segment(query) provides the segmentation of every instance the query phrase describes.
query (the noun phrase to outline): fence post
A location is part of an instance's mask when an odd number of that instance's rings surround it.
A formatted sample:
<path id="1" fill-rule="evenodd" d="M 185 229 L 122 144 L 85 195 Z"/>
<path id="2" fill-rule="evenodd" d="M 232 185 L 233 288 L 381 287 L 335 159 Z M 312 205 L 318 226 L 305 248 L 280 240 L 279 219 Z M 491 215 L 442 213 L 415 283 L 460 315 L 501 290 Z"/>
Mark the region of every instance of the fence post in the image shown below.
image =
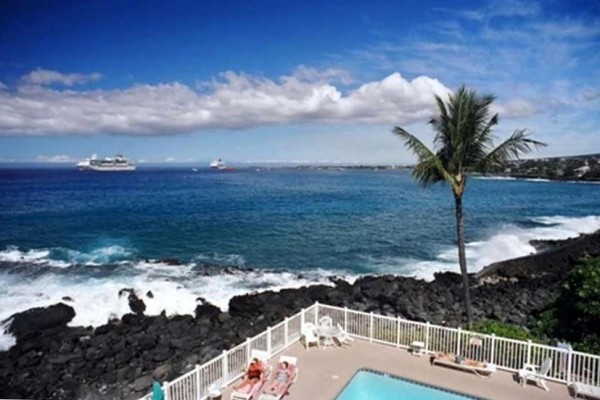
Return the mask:
<path id="1" fill-rule="evenodd" d="M 267 353 L 270 359 L 271 356 L 272 344 L 271 345 L 272 335 L 271 328 L 270 325 L 267 329 Z"/>
<path id="2" fill-rule="evenodd" d="M 347 327 L 348 311 L 347 307 L 345 305 L 344 310 L 344 329 L 347 333 L 348 328 Z"/>
<path id="3" fill-rule="evenodd" d="M 396 345 L 398 349 L 400 347 L 401 331 L 401 318 L 399 317 L 397 317 L 397 341 Z"/>
<path id="4" fill-rule="evenodd" d="M 200 365 L 196 364 L 195 366 L 196 386 L 196 398 L 200 398 L 201 396 L 201 390 L 200 371 Z"/>
<path id="5" fill-rule="evenodd" d="M 429 346 L 430 328 L 430 323 L 428 320 L 426 323 L 425 342 L 425 353 L 427 354 L 429 351 Z"/>
<path id="6" fill-rule="evenodd" d="M 251 358 L 251 343 L 250 338 L 247 338 L 246 341 L 246 365 L 249 365 Z"/>
<path id="7" fill-rule="evenodd" d="M 531 340 L 528 340 L 527 343 L 527 359 L 526 363 L 531 364 L 531 346 L 532 344 Z"/>
<path id="8" fill-rule="evenodd" d="M 461 327 L 458 327 L 457 331 L 458 333 L 457 338 L 458 336 L 457 342 L 457 346 L 456 353 L 457 357 L 459 354 L 460 356 L 461 348 L 462 330 Z"/>
<path id="9" fill-rule="evenodd" d="M 373 340 L 373 312 L 370 312 L 370 322 L 369 339 L 371 343 Z"/>
<path id="10" fill-rule="evenodd" d="M 567 383 L 569 386 L 572 382 L 572 348 L 570 345 L 568 349 L 567 369 Z"/>
<path id="11" fill-rule="evenodd" d="M 284 321 L 284 348 L 287 348 L 288 344 L 288 334 L 289 330 L 288 323 L 289 319 L 287 316 Z"/>
<path id="12" fill-rule="evenodd" d="M 315 302 L 315 307 L 314 320 L 314 324 L 317 325 L 318 325 L 319 309 L 319 301 Z"/>
<path id="13" fill-rule="evenodd" d="M 223 387 L 227 386 L 228 382 L 228 354 L 226 350 L 224 350 L 222 354 L 222 365 L 223 383 Z"/>
<path id="14" fill-rule="evenodd" d="M 168 388 L 169 385 L 167 384 L 170 382 L 166 381 L 164 383 L 163 381 L 162 389 L 164 396 L 164 400 L 170 400 L 170 398 Z"/>
<path id="15" fill-rule="evenodd" d="M 305 323 L 305 310 L 303 307 L 301 310 L 301 327 L 300 325 L 301 330 Z"/>
<path id="16" fill-rule="evenodd" d="M 491 338 L 491 345 L 490 358 L 490 362 L 491 364 L 495 364 L 495 341 L 496 337 L 495 334 L 492 333 Z"/>

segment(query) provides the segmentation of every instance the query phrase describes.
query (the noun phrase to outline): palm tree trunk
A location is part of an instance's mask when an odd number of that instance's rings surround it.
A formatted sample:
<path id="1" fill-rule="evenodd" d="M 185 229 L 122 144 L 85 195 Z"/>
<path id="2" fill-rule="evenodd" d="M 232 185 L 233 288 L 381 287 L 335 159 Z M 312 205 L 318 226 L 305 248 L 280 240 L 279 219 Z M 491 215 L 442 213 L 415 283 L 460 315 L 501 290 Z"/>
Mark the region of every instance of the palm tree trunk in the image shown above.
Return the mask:
<path id="1" fill-rule="evenodd" d="M 459 262 L 463 283 L 463 300 L 467 318 L 468 327 L 470 328 L 473 319 L 472 314 L 469 279 L 467 268 L 465 252 L 464 233 L 463 211 L 462 206 L 462 196 L 455 196 L 455 206 L 456 218 L 457 238 L 458 244 Z"/>

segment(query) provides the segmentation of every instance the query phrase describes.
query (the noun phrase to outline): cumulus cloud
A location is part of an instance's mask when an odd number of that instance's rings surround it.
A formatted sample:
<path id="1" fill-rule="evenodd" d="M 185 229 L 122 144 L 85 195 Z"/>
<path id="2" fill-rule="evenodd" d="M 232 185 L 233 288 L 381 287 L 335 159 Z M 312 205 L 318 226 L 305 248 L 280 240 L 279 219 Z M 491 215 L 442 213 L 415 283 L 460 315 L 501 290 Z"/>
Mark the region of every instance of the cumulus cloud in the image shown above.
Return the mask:
<path id="1" fill-rule="evenodd" d="M 65 155 L 53 155 L 49 156 L 45 155 L 39 155 L 36 159 L 36 161 L 41 162 L 56 163 L 60 163 L 75 162 L 75 161 L 72 157 Z"/>
<path id="2" fill-rule="evenodd" d="M 368 82 L 352 90 L 343 91 L 332 82 L 349 79 L 348 75 L 338 70 L 317 71 L 301 66 L 295 73 L 275 80 L 231 72 L 222 73 L 219 78 L 206 83 L 203 90 L 196 90 L 179 82 L 154 85 L 139 85 L 117 90 L 92 90 L 88 91 L 58 90 L 42 86 L 22 85 L 13 91 L 0 91 L 0 135 L 92 134 L 109 133 L 139 135 L 155 135 L 185 133 L 208 129 L 242 129 L 274 124 L 312 122 L 392 124 L 404 124 L 425 120 L 435 112 L 434 94 L 446 96 L 450 90 L 436 79 L 422 75 L 410 81 L 396 72 L 379 81 Z M 30 83 L 32 73 L 23 78 Z"/>
<path id="3" fill-rule="evenodd" d="M 84 74 L 74 73 L 66 74 L 55 71 L 39 68 L 20 78 L 24 84 L 47 86 L 45 85 L 59 84 L 71 87 L 75 85 L 99 80 L 103 76 L 99 73 Z"/>

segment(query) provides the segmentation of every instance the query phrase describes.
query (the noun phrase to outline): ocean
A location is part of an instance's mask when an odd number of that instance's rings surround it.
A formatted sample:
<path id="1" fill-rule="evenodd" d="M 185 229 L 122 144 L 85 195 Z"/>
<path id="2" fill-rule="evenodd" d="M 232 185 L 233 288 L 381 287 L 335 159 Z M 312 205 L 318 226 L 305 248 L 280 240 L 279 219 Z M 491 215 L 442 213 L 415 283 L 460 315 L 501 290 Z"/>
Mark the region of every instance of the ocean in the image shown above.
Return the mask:
<path id="1" fill-rule="evenodd" d="M 121 288 L 135 288 L 147 305 L 146 314 L 192 314 L 200 296 L 226 310 L 230 297 L 248 292 L 329 282 L 333 276 L 351 281 L 364 274 L 396 274 L 431 279 L 436 271 L 458 271 L 455 238 L 454 202 L 449 187 L 441 185 L 426 189 L 417 186 L 407 170 L 321 170 L 250 168 L 227 171 L 184 168 L 154 169 L 146 167 L 131 173 L 105 173 L 81 172 L 70 168 L 0 169 L 0 321 L 19 311 L 60 302 L 66 295 L 77 313 L 71 325 L 98 326 L 129 311 L 127 299 L 117 294 Z M 600 229 L 600 184 L 488 178 L 469 180 L 464 203 L 469 269 L 474 272 L 493 262 L 534 253 L 530 239 L 562 239 Z M 1 334 L 0 349 L 7 349 L 13 342 L 11 335 Z M 223 273 L 207 274 L 202 264 L 216 265 Z M 165 258 L 177 259 L 179 266 L 158 261 Z"/>

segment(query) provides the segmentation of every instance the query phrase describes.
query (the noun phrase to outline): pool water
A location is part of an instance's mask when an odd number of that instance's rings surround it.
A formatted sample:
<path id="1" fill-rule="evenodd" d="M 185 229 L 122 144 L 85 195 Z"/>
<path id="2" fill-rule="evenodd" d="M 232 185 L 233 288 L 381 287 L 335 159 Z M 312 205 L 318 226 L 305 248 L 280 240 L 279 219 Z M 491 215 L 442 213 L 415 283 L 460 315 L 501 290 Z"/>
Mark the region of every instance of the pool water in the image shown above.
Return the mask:
<path id="1" fill-rule="evenodd" d="M 462 394 L 448 390 L 385 374 L 370 370 L 362 369 L 356 372 L 356 373 L 336 399 L 337 400 L 448 400 L 473 400 L 478 398 Z"/>

